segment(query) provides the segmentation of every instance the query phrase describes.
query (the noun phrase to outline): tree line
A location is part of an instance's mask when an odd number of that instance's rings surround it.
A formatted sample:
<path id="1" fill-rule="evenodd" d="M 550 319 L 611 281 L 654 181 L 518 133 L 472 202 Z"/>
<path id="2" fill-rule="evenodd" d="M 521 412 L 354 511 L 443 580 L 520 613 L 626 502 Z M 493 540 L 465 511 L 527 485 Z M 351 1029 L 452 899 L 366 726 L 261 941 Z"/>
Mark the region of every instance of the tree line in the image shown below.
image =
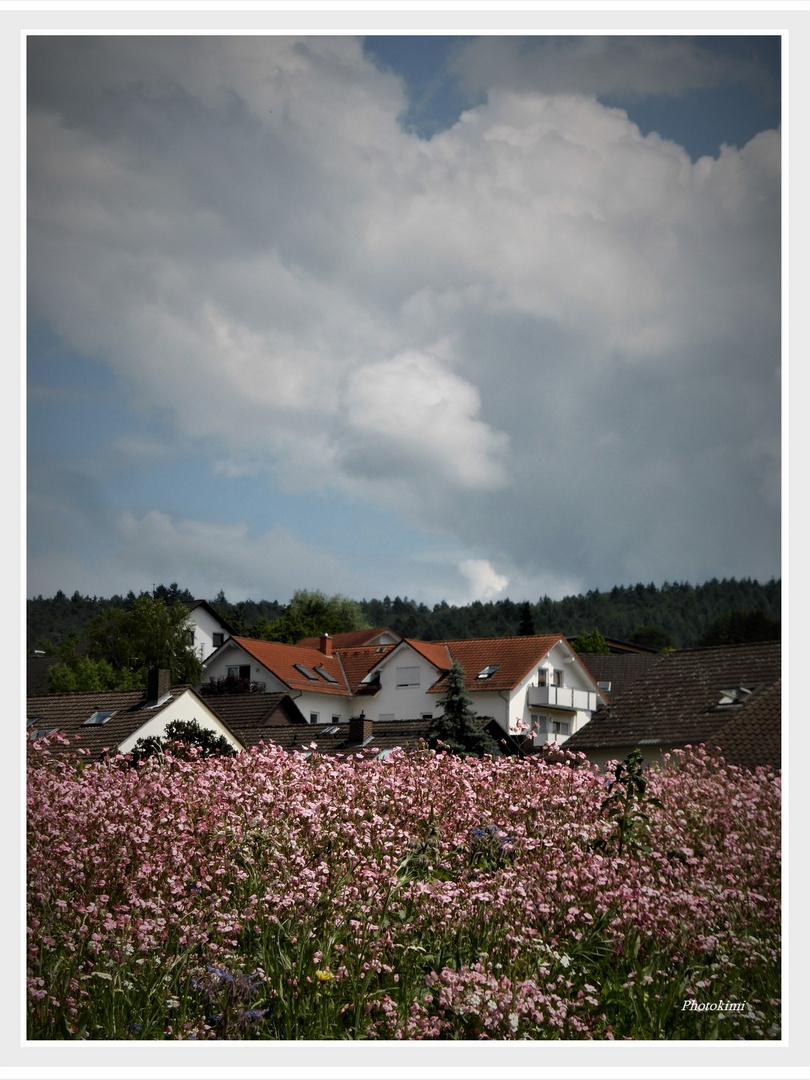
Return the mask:
<path id="1" fill-rule="evenodd" d="M 208 602 L 238 635 L 293 642 L 304 637 L 386 625 L 404 637 L 433 640 L 559 633 L 571 639 L 596 632 L 607 638 L 665 648 L 730 643 L 736 640 L 765 640 L 780 637 L 781 583 L 775 579 L 765 582 L 731 578 L 694 585 L 687 583 L 637 584 L 553 600 L 546 596 L 535 602 L 506 599 L 455 606 L 442 602 L 431 606 L 401 597 L 357 601 L 300 589 L 289 602 L 248 600 L 229 602 L 222 590 Z M 121 614 L 135 611 L 141 598 L 147 596 L 179 614 L 198 597 L 175 583 L 155 586 L 151 592 L 99 598 L 59 592 L 51 598 L 38 596 L 27 601 L 27 650 L 54 654 L 68 645 L 79 655 L 94 648 L 96 656 L 107 656 L 102 639 L 107 640 L 112 661 L 118 662 L 120 650 L 132 647 L 122 635 Z"/>

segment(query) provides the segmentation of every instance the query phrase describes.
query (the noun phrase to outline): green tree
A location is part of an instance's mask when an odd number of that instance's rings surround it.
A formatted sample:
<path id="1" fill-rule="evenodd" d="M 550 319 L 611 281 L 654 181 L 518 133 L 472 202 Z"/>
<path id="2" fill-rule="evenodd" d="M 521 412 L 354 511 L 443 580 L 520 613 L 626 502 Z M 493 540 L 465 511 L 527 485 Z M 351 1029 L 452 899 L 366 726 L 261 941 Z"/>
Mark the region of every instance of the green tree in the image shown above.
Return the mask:
<path id="1" fill-rule="evenodd" d="M 661 651 L 674 648 L 674 643 L 671 635 L 664 627 L 657 625 L 641 625 L 634 630 L 629 639 L 629 643 L 643 646 Z"/>
<path id="2" fill-rule="evenodd" d="M 572 648 L 579 654 L 607 654 L 610 652 L 607 642 L 599 630 L 595 629 L 589 632 L 581 631 L 571 642 Z"/>
<path id="3" fill-rule="evenodd" d="M 328 597 L 321 591 L 298 590 L 280 618 L 273 621 L 263 620 L 257 626 L 258 635 L 267 640 L 289 643 L 294 643 L 306 637 L 319 636 L 326 633 L 331 635 L 369 628 L 358 603 L 338 594 Z"/>
<path id="4" fill-rule="evenodd" d="M 202 663 L 193 648 L 193 631 L 187 608 L 180 602 L 168 604 L 143 594 L 135 600 L 130 610 L 116 608 L 103 612 L 92 621 L 89 628 L 90 646 L 88 656 L 94 660 L 105 660 L 117 671 L 128 671 L 137 676 L 140 685 L 145 685 L 148 669 L 160 668 L 170 670 L 173 683 L 189 683 L 197 686 L 202 677 Z"/>
<path id="5" fill-rule="evenodd" d="M 237 752 L 224 736 L 202 726 L 195 720 L 186 721 L 178 720 L 167 724 L 164 737 L 152 736 L 138 739 L 131 753 L 131 762 L 134 766 L 153 756 L 161 756 L 168 748 L 175 757 L 185 759 L 190 756 L 188 752 L 190 748 L 196 748 L 200 756 L 205 758 L 213 756 L 233 756 Z"/>
<path id="6" fill-rule="evenodd" d="M 533 618 L 531 604 L 527 601 L 521 605 L 520 614 L 520 621 L 518 629 L 518 636 L 534 636 L 536 632 L 535 626 Z"/>
<path id="7" fill-rule="evenodd" d="M 766 641 L 777 641 L 781 639 L 781 624 L 779 620 L 770 617 L 761 611 L 735 611 L 720 617 L 711 622 L 697 642 L 698 647 L 705 647 Z"/>
<path id="8" fill-rule="evenodd" d="M 472 700 L 465 686 L 465 674 L 463 668 L 454 660 L 447 676 L 445 693 L 438 703 L 443 710 L 442 715 L 432 721 L 428 733 L 428 744 L 435 749 L 441 749 L 464 756 L 498 756 L 500 752 L 498 745 L 487 732 L 481 729 L 472 707 Z"/>

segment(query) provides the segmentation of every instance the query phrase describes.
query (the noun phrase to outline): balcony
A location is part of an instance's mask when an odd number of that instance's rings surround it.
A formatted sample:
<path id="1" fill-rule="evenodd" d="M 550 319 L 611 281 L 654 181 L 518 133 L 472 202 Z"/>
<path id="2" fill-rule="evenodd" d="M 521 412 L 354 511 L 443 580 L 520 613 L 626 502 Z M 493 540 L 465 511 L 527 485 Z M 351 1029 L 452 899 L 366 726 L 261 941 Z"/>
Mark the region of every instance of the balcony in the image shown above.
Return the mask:
<path id="1" fill-rule="evenodd" d="M 595 692 L 586 691 L 563 686 L 530 686 L 528 690 L 527 705 L 561 710 L 574 711 L 580 710 L 594 712 L 597 707 L 597 696 Z"/>

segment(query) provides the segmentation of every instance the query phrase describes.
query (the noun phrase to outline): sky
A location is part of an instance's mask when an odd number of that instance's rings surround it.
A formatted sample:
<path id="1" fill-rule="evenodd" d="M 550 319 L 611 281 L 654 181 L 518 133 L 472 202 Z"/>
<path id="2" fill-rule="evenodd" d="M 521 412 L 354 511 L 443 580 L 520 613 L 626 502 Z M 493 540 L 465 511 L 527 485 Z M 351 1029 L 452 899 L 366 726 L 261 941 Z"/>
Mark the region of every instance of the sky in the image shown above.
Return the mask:
<path id="1" fill-rule="evenodd" d="M 28 37 L 27 139 L 28 227 L 27 595 L 111 595 L 175 582 L 202 598 L 287 600 L 300 587 L 361 598 L 404 596 L 427 603 L 555 598 L 621 584 L 780 576 L 780 43 L 778 37 L 99 36 Z"/>

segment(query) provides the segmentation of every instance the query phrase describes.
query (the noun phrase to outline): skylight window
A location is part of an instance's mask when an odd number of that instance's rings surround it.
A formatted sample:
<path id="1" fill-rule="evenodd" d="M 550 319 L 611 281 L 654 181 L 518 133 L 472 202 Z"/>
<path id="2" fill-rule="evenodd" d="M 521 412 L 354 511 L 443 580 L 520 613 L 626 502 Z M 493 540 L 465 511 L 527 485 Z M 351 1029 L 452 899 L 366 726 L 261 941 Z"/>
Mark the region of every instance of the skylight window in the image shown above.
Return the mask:
<path id="1" fill-rule="evenodd" d="M 493 664 L 485 667 L 478 673 L 477 678 L 483 680 L 488 679 L 500 668 L 501 664 Z"/>
<path id="2" fill-rule="evenodd" d="M 337 683 L 338 681 L 333 675 L 321 666 L 316 666 L 315 671 L 318 675 L 322 676 L 325 680 L 331 683 Z"/>
<path id="3" fill-rule="evenodd" d="M 308 679 L 313 681 L 317 681 L 317 676 L 312 672 L 303 664 L 300 663 L 296 663 L 292 666 L 302 674 Z"/>
<path id="4" fill-rule="evenodd" d="M 100 726 L 106 723 L 111 716 L 114 715 L 114 711 L 97 710 L 86 720 L 85 720 L 82 726 Z"/>

